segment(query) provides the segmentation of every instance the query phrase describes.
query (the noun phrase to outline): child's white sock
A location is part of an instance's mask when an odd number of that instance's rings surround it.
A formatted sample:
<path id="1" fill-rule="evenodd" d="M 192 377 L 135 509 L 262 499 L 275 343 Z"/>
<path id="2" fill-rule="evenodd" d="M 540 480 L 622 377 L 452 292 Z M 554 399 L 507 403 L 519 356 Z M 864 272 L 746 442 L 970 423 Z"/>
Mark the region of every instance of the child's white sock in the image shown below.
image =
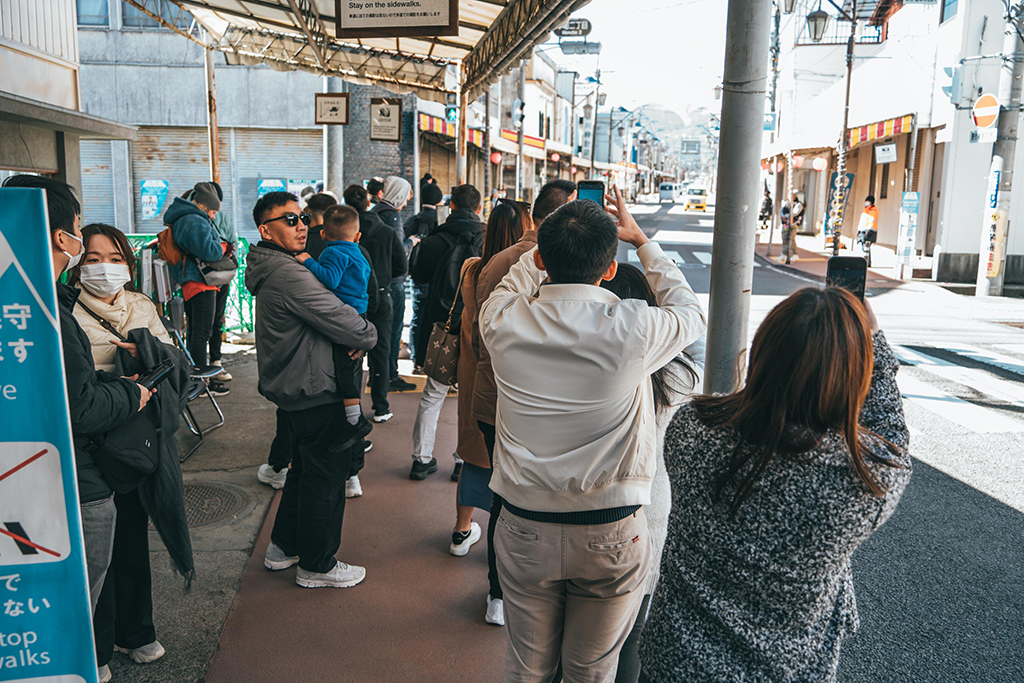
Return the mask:
<path id="1" fill-rule="evenodd" d="M 361 405 L 353 405 L 351 406 L 345 406 L 346 419 L 349 423 L 354 425 L 358 423 L 358 420 L 361 415 Z"/>

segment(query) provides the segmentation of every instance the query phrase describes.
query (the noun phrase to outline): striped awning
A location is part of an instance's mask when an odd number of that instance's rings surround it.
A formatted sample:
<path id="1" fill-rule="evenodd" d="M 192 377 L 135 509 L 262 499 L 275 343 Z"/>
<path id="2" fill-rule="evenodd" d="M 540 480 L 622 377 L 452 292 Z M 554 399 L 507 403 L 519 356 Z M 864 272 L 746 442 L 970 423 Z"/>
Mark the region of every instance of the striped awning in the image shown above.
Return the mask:
<path id="1" fill-rule="evenodd" d="M 527 135 L 524 135 L 524 146 L 540 149 L 545 149 L 545 143 L 544 139 Z M 518 138 L 518 132 L 513 130 L 506 129 L 502 129 L 501 134 L 502 138 L 510 141 L 517 142 Z"/>
<path id="2" fill-rule="evenodd" d="M 911 132 L 913 127 L 915 115 L 909 114 L 904 116 L 874 123 L 856 128 L 852 128 L 847 131 L 849 148 L 878 139 Z"/>
<path id="3" fill-rule="evenodd" d="M 457 129 L 456 125 L 437 117 L 422 113 L 419 113 L 419 126 L 420 130 L 435 133 L 456 139 Z M 483 149 L 483 131 L 472 129 L 467 130 L 467 142 L 479 148 Z"/>

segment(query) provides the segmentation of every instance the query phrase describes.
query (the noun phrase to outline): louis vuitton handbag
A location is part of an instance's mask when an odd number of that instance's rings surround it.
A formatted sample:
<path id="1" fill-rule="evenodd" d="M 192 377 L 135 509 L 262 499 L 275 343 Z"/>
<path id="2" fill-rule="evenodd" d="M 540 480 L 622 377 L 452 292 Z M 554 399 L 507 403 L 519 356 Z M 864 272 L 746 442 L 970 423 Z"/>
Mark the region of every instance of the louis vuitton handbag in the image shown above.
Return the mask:
<path id="1" fill-rule="evenodd" d="M 465 275 L 465 269 L 460 277 L 458 288 L 445 323 L 438 322 L 434 324 L 427 344 L 427 348 L 422 368 L 425 375 L 436 381 L 449 386 L 456 385 L 459 356 L 460 338 L 460 329 L 452 329 L 453 318 L 456 306 L 461 298 L 461 288 L 462 280 Z"/>

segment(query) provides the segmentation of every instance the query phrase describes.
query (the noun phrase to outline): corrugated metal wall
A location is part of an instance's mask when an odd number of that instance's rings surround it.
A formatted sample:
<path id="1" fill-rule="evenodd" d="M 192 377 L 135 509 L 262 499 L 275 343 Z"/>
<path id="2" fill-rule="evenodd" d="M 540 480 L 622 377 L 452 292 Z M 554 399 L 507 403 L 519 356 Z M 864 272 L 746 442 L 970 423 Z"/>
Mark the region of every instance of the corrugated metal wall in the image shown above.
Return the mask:
<path id="1" fill-rule="evenodd" d="M 76 0 L 0 0 L 0 37 L 25 45 L 61 58 L 69 62 L 78 63 L 76 15 Z"/>
<path id="2" fill-rule="evenodd" d="M 81 193 L 83 214 L 82 225 L 98 222 L 114 225 L 115 213 L 113 191 L 113 180 L 111 167 L 112 159 L 111 143 L 107 140 L 80 140 L 80 160 L 82 171 L 82 182 Z"/>
<path id="3" fill-rule="evenodd" d="M 198 182 L 209 180 L 209 162 L 206 130 L 202 128 L 140 128 L 138 138 L 131 144 L 132 171 L 134 180 L 133 193 L 133 203 L 137 233 L 155 233 L 163 229 L 162 216 L 175 196 L 179 196 Z M 169 182 L 168 198 L 156 218 L 144 220 L 142 216 L 141 183 L 147 180 L 164 180 Z M 222 130 L 220 147 L 222 187 L 230 187 L 230 179 L 224 175 L 227 161 L 225 150 L 225 135 Z"/>

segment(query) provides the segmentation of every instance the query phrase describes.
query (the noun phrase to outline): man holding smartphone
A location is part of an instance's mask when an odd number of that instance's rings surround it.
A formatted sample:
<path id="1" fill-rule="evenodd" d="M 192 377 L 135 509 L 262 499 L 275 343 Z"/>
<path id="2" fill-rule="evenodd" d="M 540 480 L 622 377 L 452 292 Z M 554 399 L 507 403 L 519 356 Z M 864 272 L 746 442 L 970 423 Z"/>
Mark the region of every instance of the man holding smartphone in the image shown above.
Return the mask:
<path id="1" fill-rule="evenodd" d="M 650 376 L 703 334 L 707 324 L 699 302 L 677 266 L 639 229 L 616 188 L 607 211 L 589 201 L 570 202 L 550 215 L 538 229 L 538 248 L 525 253 L 482 306 L 479 317 L 480 338 L 489 351 L 497 389 L 493 474 L 489 487 L 505 501 L 495 531 L 495 548 L 510 641 L 505 680 L 549 682 L 561 660 L 566 680 L 608 680 L 613 673 L 643 596 L 651 555 L 643 506 L 648 504 L 656 463 L 655 415 Z M 615 276 L 619 240 L 634 246 L 658 299 L 658 308 L 641 301 L 622 301 L 598 284 Z"/>

